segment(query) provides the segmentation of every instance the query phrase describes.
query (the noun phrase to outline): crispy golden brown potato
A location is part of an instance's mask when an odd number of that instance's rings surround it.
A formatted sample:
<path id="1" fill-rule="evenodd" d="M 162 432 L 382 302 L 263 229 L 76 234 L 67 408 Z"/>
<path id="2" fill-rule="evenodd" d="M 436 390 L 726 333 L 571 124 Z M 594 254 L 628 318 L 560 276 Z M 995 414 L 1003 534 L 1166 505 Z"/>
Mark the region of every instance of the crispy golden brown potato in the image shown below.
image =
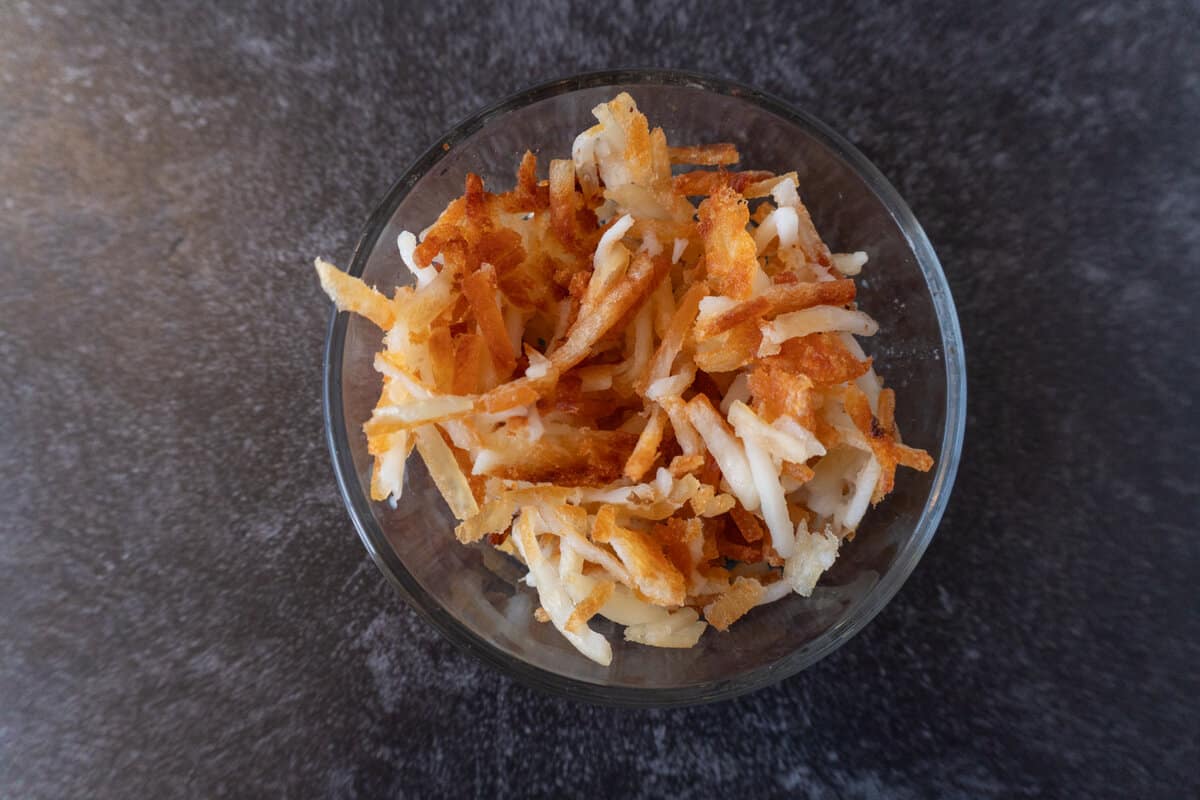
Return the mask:
<path id="1" fill-rule="evenodd" d="M 340 311 L 350 311 L 365 317 L 384 330 L 390 329 L 394 321 L 394 307 L 384 296 L 365 284 L 358 278 L 349 275 L 328 262 L 318 258 L 315 263 L 321 285 Z"/>
<path id="2" fill-rule="evenodd" d="M 670 147 L 668 151 L 670 162 L 674 164 L 685 164 L 705 166 L 726 166 L 738 163 L 740 157 L 736 146 L 730 143 L 716 143 L 705 145 Z"/>
<path id="3" fill-rule="evenodd" d="M 584 627 L 587 623 L 604 605 L 612 595 L 616 585 L 613 581 L 602 581 L 597 583 L 590 593 L 575 606 L 565 626 L 569 631 L 577 632 Z"/>
<path id="4" fill-rule="evenodd" d="M 853 280 L 844 279 L 824 282 L 794 283 L 783 285 L 773 285 L 751 300 L 739 303 L 731 308 L 697 324 L 697 335 L 708 336 L 717 335 L 749 320 L 760 320 L 820 305 L 844 305 L 850 303 L 856 296 Z"/>
<path id="5" fill-rule="evenodd" d="M 789 340 L 783 344 L 780 353 L 760 360 L 761 365 L 778 369 L 794 375 L 804 375 L 816 386 L 832 386 L 852 382 L 867 372 L 871 367 L 871 359 L 860 360 L 850 352 L 836 335 L 828 333 L 818 333 Z"/>
<path id="6" fill-rule="evenodd" d="M 485 263 L 477 271 L 466 276 L 462 282 L 462 290 L 468 301 L 486 345 L 491 353 L 496 369 L 506 377 L 516 366 L 516 357 L 507 330 L 501 309 L 495 272 L 491 265 Z"/>
<path id="7" fill-rule="evenodd" d="M 692 197 L 713 195 L 725 191 L 738 195 L 751 196 L 742 194 L 750 187 L 758 185 L 774 177 L 773 173 L 761 171 L 732 172 L 718 171 L 701 171 L 697 170 L 681 174 L 674 178 L 674 189 L 680 195 Z"/>
<path id="8" fill-rule="evenodd" d="M 757 604 L 763 593 L 763 587 L 759 582 L 751 578 L 738 577 L 727 590 L 722 593 L 710 604 L 704 607 L 705 618 L 710 625 L 721 631 L 725 631 L 738 619 L 745 615 Z"/>
<path id="9" fill-rule="evenodd" d="M 703 241 L 705 261 L 709 282 L 716 294 L 738 299 L 748 298 L 752 293 L 755 274 L 760 270 L 754 241 L 746 229 L 750 219 L 746 202 L 731 188 L 722 188 L 714 193 L 699 206 L 699 232 Z"/>

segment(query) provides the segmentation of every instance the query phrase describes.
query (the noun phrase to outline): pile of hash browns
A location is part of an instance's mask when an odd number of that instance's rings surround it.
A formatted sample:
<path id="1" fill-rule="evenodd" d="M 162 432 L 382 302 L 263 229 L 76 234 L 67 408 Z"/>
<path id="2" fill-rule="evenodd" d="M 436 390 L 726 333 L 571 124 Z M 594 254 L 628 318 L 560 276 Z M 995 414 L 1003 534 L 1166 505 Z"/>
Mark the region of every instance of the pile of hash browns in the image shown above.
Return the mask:
<path id="1" fill-rule="evenodd" d="M 593 110 L 598 123 L 575 138 L 570 159 L 552 160 L 542 181 L 534 154 L 525 152 L 512 191 L 491 194 L 478 175 L 468 175 L 464 191 L 422 235 L 400 234 L 398 250 L 416 280 L 388 297 L 318 258 L 320 283 L 339 308 L 362 315 L 386 332 L 374 362 L 384 381 L 380 400 L 363 429 L 374 462 L 370 494 L 377 502 L 402 497 L 406 459 L 415 447 L 459 524 L 454 533 L 463 544 L 484 542 L 523 562 L 541 603 L 535 617 L 552 624 L 584 655 L 605 666 L 612 661 L 611 643 L 588 624 L 598 615 L 623 626 L 625 640 L 658 647 L 691 648 L 710 625 L 722 632 L 753 608 L 796 592 L 807 597 L 868 511 L 892 490 L 898 466 L 930 470 L 929 453 L 903 445 L 895 423 L 895 394 L 883 384 L 854 337 L 875 335 L 879 325 L 855 305 L 857 276 L 867 260 L 864 253 L 833 254 L 821 239 L 799 194 L 797 175 L 734 170 L 740 155 L 732 144 L 671 147 L 624 92 Z"/>

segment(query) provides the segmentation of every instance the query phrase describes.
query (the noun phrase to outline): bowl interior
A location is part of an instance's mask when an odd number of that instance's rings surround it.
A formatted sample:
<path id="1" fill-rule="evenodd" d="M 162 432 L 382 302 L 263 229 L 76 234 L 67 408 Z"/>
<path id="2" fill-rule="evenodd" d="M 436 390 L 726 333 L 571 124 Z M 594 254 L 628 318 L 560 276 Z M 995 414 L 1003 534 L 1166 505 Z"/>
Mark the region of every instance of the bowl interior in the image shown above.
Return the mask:
<path id="1" fill-rule="evenodd" d="M 908 574 L 936 527 L 954 465 L 960 433 L 948 430 L 947 417 L 962 399 L 948 396 L 948 376 L 962 371 L 952 308 L 938 266 L 918 227 L 884 180 L 816 122 L 793 116 L 737 89 L 717 91 L 684 79 L 560 88 L 466 125 L 451 135 L 449 151 L 437 148 L 394 188 L 360 246 L 353 269 L 383 289 L 412 281 L 397 252 L 396 237 L 403 230 L 422 231 L 462 189 L 467 172 L 477 172 L 497 192 L 510 187 L 520 155 L 528 148 L 537 153 L 543 178 L 550 158 L 569 157 L 573 135 L 594 123 L 589 110 L 625 89 L 654 124 L 663 126 L 672 144 L 732 141 L 741 149 L 744 168 L 798 171 L 802 195 L 820 231 L 833 251 L 865 250 L 871 259 L 860 279 L 860 305 L 880 322 L 881 334 L 862 343 L 898 399 L 897 420 L 906 442 L 928 449 L 940 465 L 928 475 L 901 469 L 894 494 L 868 514 L 855 539 L 844 544 L 839 559 L 810 598 L 791 597 L 752 612 L 724 633 L 708 631 L 694 650 L 663 650 L 623 642 L 619 628 L 597 619 L 598 629 L 613 642 L 613 664 L 605 669 L 579 655 L 551 626 L 534 622 L 535 592 L 517 583 L 523 568 L 486 546 L 461 546 L 452 535 L 455 522 L 417 458 L 410 461 L 404 498 L 396 508 L 367 500 L 371 463 L 360 428 L 377 399 L 381 382 L 371 363 L 381 339 L 377 328 L 355 316 L 340 320 L 345 337 L 332 336 L 330 359 L 340 363 L 340 382 L 331 387 L 332 435 L 347 501 L 369 549 L 410 600 L 455 641 L 532 682 L 594 697 L 637 702 L 636 698 L 706 699 L 746 689 L 797 671 L 836 647 L 876 613 Z"/>

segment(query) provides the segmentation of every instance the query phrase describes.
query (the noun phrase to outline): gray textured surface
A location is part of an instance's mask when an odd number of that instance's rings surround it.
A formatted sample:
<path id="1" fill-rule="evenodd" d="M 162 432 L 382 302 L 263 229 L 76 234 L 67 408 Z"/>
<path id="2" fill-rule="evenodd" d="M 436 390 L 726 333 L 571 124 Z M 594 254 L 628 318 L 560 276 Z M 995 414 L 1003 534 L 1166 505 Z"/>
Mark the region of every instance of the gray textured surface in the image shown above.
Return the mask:
<path id="1" fill-rule="evenodd" d="M 507 5 L 486 18 L 469 3 L 378 10 L 292 1 L 224 11 L 187 3 L 120 8 L 6 2 L 0 11 L 0 792 L 10 797 L 582 793 L 712 796 L 738 791 L 820 797 L 1195 796 L 1200 789 L 1198 570 L 1195 304 L 1200 298 L 1200 14 L 1195 3 L 985 4 L 948 11 L 899 4 L 814 6 L 801 15 L 785 3 L 751 4 L 742 12 L 592 3 L 530 11 Z M 914 207 L 944 261 L 963 317 L 972 404 L 963 469 L 942 530 L 905 589 L 863 634 L 819 666 L 775 688 L 717 706 L 652 713 L 584 707 L 531 692 L 461 656 L 399 602 L 366 557 L 338 500 L 320 428 L 320 353 L 328 312 L 307 266 L 315 252 L 346 261 L 366 213 L 408 162 L 459 117 L 526 84 L 574 71 L 624 65 L 683 66 L 743 80 L 810 108 L 865 149 Z"/>

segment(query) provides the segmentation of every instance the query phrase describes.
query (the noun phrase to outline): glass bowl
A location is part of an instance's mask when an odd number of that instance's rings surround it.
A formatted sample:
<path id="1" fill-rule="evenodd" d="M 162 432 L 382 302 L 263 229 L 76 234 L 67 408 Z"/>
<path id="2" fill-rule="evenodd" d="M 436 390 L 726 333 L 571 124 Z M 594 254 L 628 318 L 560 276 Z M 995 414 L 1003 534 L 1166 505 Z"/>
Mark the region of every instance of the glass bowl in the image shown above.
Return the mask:
<path id="1" fill-rule="evenodd" d="M 881 334 L 862 342 L 898 398 L 897 421 L 908 443 L 928 449 L 937 461 L 931 473 L 900 470 L 894 494 L 872 511 L 809 599 L 796 595 L 754 610 L 725 633 L 709 630 L 692 650 L 659 649 L 625 642 L 618 627 L 598 618 L 593 625 L 613 642 L 613 663 L 605 669 L 579 654 L 552 626 L 534 621 L 535 592 L 517 583 L 524 569 L 487 545 L 463 546 L 453 537 L 454 520 L 417 457 L 410 460 L 404 496 L 397 508 L 369 500 L 370 461 L 361 429 L 377 399 L 381 382 L 371 363 L 381 341 L 377 328 L 357 316 L 335 313 L 327 338 L 324 396 L 327 435 L 341 492 L 361 539 L 377 565 L 409 603 L 457 646 L 529 685 L 586 701 L 650 707 L 713 701 L 761 688 L 801 671 L 844 644 L 890 601 L 926 549 L 942 516 L 961 453 L 966 391 L 962 341 L 951 295 L 935 253 L 905 202 L 863 155 L 817 119 L 770 96 L 731 82 L 681 72 L 640 70 L 586 74 L 534 87 L 470 117 L 435 143 L 392 187 L 367 222 L 348 271 L 383 289 L 412 281 L 396 250 L 398 232 L 424 230 L 462 189 L 466 173 L 477 172 L 496 191 L 510 187 L 522 152 L 534 150 L 543 174 L 550 158 L 569 157 L 574 134 L 592 125 L 591 108 L 627 90 L 654 125 L 661 125 L 673 145 L 731 141 L 741 149 L 743 168 L 798 172 L 803 197 L 821 234 L 834 251 L 866 250 L 871 259 L 859 281 L 859 304 L 880 322 Z"/>

